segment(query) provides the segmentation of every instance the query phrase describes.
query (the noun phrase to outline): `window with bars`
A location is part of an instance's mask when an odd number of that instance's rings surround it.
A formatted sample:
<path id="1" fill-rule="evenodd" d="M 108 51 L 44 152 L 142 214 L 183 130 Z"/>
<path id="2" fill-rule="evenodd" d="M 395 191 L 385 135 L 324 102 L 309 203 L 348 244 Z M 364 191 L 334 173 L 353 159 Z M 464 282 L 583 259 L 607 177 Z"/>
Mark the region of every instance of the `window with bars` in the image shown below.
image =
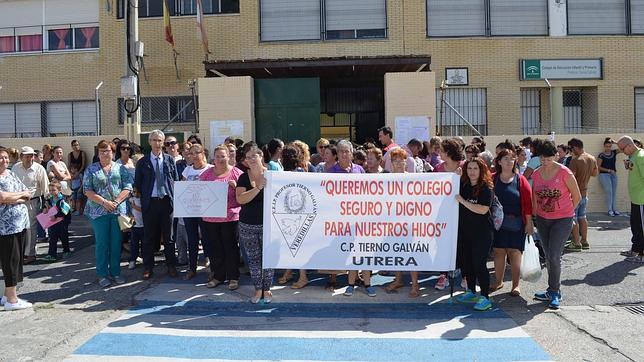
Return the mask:
<path id="1" fill-rule="evenodd" d="M 19 138 L 36 137 L 70 136 L 75 135 L 89 136 L 98 134 L 96 118 L 97 114 L 95 101 L 90 100 L 86 101 L 44 102 L 20 103 L 10 103 L 0 104 L 0 137 L 15 137 Z"/>
<path id="2" fill-rule="evenodd" d="M 449 88 L 444 90 L 444 103 L 442 101 L 440 88 L 436 90 L 436 112 L 438 125 L 442 135 L 471 135 L 476 134 L 467 123 L 471 124 L 480 134 L 487 135 L 487 92 L 486 88 Z"/>
<path id="3" fill-rule="evenodd" d="M 177 96 L 173 97 L 141 97 L 141 123 L 167 123 L 171 121 L 178 123 L 191 123 L 196 121 L 195 110 L 192 96 Z M 123 99 L 119 97 L 118 102 L 119 124 L 123 124 L 126 116 Z"/>
<path id="4" fill-rule="evenodd" d="M 526 88 L 520 90 L 521 104 L 521 120 L 522 130 L 524 134 L 542 134 L 541 117 L 541 90 L 537 88 Z"/>
<path id="5" fill-rule="evenodd" d="M 640 88 L 635 88 L 634 92 L 635 102 L 635 129 L 638 131 L 644 131 L 644 87 L 638 87 Z"/>
<path id="6" fill-rule="evenodd" d="M 584 124 L 582 118 L 583 114 L 582 109 L 583 109 L 582 98 L 582 89 L 567 89 L 563 91 L 563 103 L 564 113 L 563 117 L 564 121 L 564 128 L 567 133 L 580 133 L 583 129 Z"/>

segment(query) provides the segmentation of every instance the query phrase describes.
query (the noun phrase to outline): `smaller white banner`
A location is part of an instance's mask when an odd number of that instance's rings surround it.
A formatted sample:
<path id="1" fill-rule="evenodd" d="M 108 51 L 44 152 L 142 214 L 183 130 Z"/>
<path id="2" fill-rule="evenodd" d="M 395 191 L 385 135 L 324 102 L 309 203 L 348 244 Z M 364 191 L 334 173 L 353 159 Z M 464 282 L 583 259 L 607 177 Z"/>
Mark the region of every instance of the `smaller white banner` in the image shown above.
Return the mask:
<path id="1" fill-rule="evenodd" d="M 179 181 L 174 183 L 174 217 L 225 217 L 227 214 L 227 194 L 229 185 L 225 182 L 207 181 Z"/>

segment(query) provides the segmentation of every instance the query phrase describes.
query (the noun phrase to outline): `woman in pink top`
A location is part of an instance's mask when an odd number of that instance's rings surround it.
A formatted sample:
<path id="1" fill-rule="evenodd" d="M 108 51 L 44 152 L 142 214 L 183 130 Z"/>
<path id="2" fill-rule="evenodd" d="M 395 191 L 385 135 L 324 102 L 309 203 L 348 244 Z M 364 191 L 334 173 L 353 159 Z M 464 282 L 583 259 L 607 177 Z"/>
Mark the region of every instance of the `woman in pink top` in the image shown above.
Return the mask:
<path id="1" fill-rule="evenodd" d="M 557 149 L 554 143 L 546 140 L 541 146 L 539 151 L 541 166 L 532 173 L 533 185 L 533 208 L 536 212 L 537 218 L 537 226 L 546 258 L 546 264 L 548 271 L 548 289 L 544 292 L 539 292 L 534 295 L 535 299 L 549 302 L 549 307 L 553 309 L 559 309 L 561 298 L 560 286 L 561 268 L 561 258 L 564 248 L 564 244 L 571 232 L 576 208 L 582 198 L 575 178 L 571 171 L 565 166 L 555 161 L 557 157 Z"/>
<path id="2" fill-rule="evenodd" d="M 227 280 L 229 281 L 228 290 L 236 290 L 239 285 L 239 247 L 236 235 L 241 206 L 236 199 L 235 191 L 238 178 L 244 172 L 229 164 L 229 152 L 227 146 L 221 145 L 214 149 L 214 166 L 202 173 L 199 179 L 201 181 L 228 182 L 227 216 L 223 218 L 214 218 L 204 217 L 201 222 L 205 232 L 203 238 L 205 252 L 211 261 L 210 265 L 211 273 L 207 284 L 207 288 L 213 288 Z"/>

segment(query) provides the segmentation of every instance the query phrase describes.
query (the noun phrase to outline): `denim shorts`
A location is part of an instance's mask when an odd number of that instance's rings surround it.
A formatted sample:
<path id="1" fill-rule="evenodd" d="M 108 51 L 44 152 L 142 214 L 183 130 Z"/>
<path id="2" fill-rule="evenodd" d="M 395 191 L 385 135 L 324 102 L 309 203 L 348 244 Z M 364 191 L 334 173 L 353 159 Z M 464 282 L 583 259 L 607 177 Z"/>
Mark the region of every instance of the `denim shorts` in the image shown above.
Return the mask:
<path id="1" fill-rule="evenodd" d="M 588 200 L 588 197 L 581 197 L 580 203 L 579 204 L 575 210 L 575 219 L 585 219 L 586 217 L 586 208 Z"/>

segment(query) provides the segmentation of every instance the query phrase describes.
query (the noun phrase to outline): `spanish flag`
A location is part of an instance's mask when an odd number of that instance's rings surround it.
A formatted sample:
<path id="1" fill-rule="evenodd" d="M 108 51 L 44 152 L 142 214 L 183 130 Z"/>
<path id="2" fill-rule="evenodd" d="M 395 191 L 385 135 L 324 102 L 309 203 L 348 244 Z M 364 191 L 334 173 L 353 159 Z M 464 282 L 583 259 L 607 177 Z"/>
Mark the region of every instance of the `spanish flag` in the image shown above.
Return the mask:
<path id="1" fill-rule="evenodd" d="M 175 45 L 170 21 L 170 14 L 167 3 L 167 0 L 163 0 L 163 19 L 164 27 L 165 39 L 168 43 L 172 45 L 172 46 L 174 50 Z"/>

